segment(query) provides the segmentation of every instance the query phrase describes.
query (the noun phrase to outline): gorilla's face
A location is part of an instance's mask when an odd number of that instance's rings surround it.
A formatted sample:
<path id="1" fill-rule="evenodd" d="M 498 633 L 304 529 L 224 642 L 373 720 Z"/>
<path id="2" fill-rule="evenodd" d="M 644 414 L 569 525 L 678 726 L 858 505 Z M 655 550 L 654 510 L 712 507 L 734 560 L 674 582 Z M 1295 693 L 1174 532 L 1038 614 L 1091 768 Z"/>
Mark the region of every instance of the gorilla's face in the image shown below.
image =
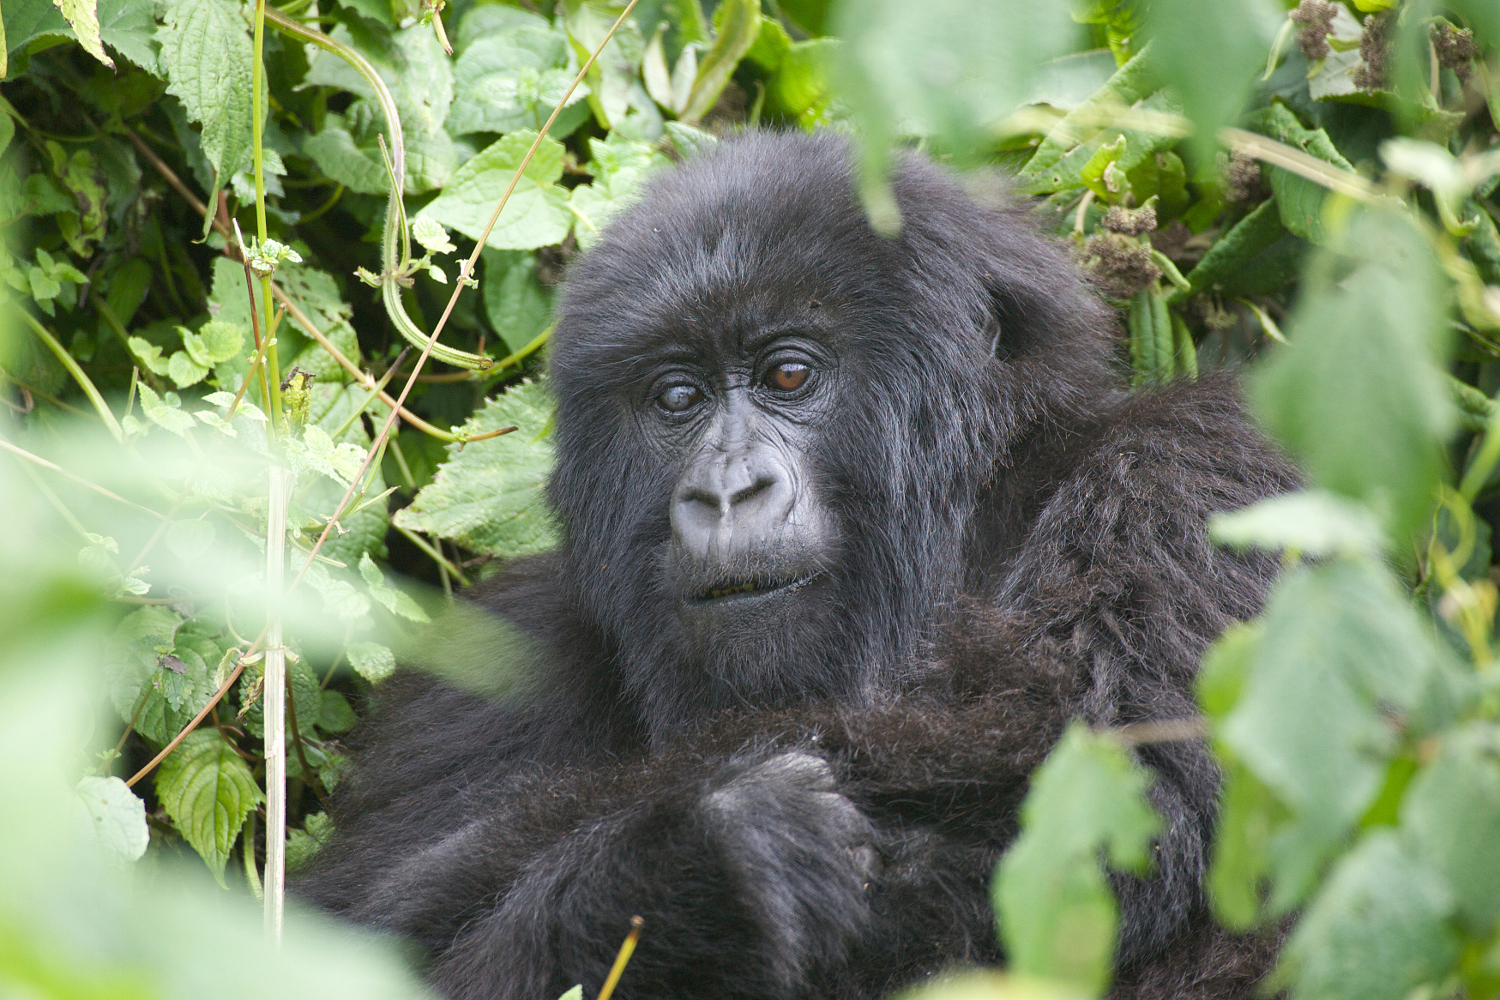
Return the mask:
<path id="1" fill-rule="evenodd" d="M 757 630 L 776 629 L 827 586 L 825 571 L 837 558 L 839 531 L 836 521 L 815 490 L 810 455 L 838 395 L 839 370 L 834 352 L 813 333 L 795 328 L 762 330 L 710 357 L 663 357 L 652 360 L 639 417 L 643 434 L 677 470 L 669 501 L 670 542 L 662 565 L 663 591 L 671 596 L 684 627 L 700 647 L 714 635 L 753 636 Z"/>
<path id="2" fill-rule="evenodd" d="M 704 157 L 654 181 L 641 204 L 622 214 L 573 268 L 550 349 L 549 372 L 557 403 L 557 463 L 548 494 L 565 532 L 559 561 L 583 619 L 600 629 L 624 687 L 642 699 L 659 728 L 704 719 L 713 708 L 858 693 L 906 664 L 965 577 L 964 539 L 979 491 L 992 479 L 1011 424 L 1032 405 L 1030 386 L 1059 383 L 1026 374 L 1027 345 L 1071 297 L 1065 262 L 1009 218 L 984 215 L 939 172 L 910 161 L 897 180 L 905 215 L 899 239 L 873 234 L 854 196 L 847 147 L 838 140 L 764 136 L 739 139 L 734 158 Z"/>

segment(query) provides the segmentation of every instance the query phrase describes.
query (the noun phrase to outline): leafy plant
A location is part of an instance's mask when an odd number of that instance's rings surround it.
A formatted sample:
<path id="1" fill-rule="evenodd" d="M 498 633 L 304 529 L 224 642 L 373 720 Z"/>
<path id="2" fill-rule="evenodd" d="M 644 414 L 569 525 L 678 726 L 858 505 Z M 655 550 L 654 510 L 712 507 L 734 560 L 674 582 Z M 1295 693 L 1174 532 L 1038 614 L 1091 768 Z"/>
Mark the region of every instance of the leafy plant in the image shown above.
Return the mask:
<path id="1" fill-rule="evenodd" d="M 176 994 L 213 946 L 217 987 L 259 996 L 254 921 L 167 862 L 180 852 L 201 858 L 217 881 L 268 895 L 275 925 L 282 868 L 306 862 L 332 832 L 324 803 L 346 766 L 339 740 L 453 588 L 556 539 L 540 491 L 550 464 L 550 407 L 539 365 L 559 273 L 653 175 L 742 125 L 850 129 L 863 148 L 860 189 L 874 226 L 895 233 L 902 222 L 884 179 L 893 145 L 916 143 L 961 168 L 1003 169 L 1121 313 L 1121 357 L 1142 387 L 1253 359 L 1246 390 L 1263 423 L 1309 471 L 1309 488 L 1215 520 L 1220 543 L 1279 552 L 1287 570 L 1262 615 L 1214 645 L 1199 683 L 1203 716 L 1145 730 L 1071 731 L 1039 774 L 994 892 L 1012 973 L 932 986 L 943 995 L 1099 996 L 1108 984 L 1115 920 L 1105 867 L 1140 870 L 1154 826 L 1135 745 L 1209 734 L 1227 778 L 1210 888 L 1216 916 L 1234 929 L 1293 923 L 1278 979 L 1298 998 L 1500 995 L 1500 691 L 1495 684 L 1490 529 L 1500 510 L 1500 209 L 1500 14 L 1485 0 L 1193 4 L 1102 0 L 1066 5 L 721 0 L 494 2 L 168 0 L 6 0 L 0 97 L 0 290 L 8 299 L 0 340 L 0 498 L 13 516 L 0 577 L 0 787 L 27 815 L 0 827 L 0 937 L 0 980 L 46 996 Z M 413 995 L 404 972 L 292 918 L 277 991 Z M 124 912 L 119 949 L 81 967 L 77 931 Z M 110 722 L 77 736 L 101 692 Z M 125 864 L 143 872 L 134 890 L 117 878 Z"/>

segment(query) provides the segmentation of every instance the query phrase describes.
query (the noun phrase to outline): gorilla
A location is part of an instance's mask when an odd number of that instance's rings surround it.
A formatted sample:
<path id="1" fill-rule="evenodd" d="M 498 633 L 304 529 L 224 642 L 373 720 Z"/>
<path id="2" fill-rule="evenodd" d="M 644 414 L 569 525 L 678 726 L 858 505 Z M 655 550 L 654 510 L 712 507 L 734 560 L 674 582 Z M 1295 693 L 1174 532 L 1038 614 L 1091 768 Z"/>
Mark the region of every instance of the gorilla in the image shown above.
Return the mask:
<path id="1" fill-rule="evenodd" d="M 1100 727 L 1193 716 L 1193 682 L 1204 647 L 1231 622 L 1255 615 L 1277 568 L 1273 559 L 1218 551 L 1206 540 L 1206 517 L 1296 487 L 1297 472 L 1249 426 L 1224 376 L 1124 392 L 1114 317 L 1016 205 L 981 205 L 949 175 L 914 154 L 899 161 L 893 181 L 903 226 L 893 239 L 874 234 L 854 194 L 849 143 L 839 137 L 758 133 L 735 139 L 655 180 L 571 269 L 548 359 L 557 461 L 547 492 L 563 538 L 555 552 L 514 561 L 468 596 L 526 638 L 526 653 L 494 649 L 496 672 L 525 659 L 524 678 L 497 699 L 409 670 L 386 682 L 334 805 L 338 832 L 297 886 L 304 897 L 345 918 L 412 938 L 427 954 L 432 984 L 446 997 L 551 1000 L 578 983 L 595 996 L 636 913 L 646 930 L 616 995 L 635 998 L 875 998 L 961 962 L 1003 962 L 988 890 L 1032 773 L 1074 717 Z M 1219 773 L 1201 740 L 1140 746 L 1164 823 L 1150 876 L 1113 876 L 1121 907 L 1114 997 L 1250 997 L 1275 943 L 1232 939 L 1211 924 L 1202 885 L 1217 809 Z"/>

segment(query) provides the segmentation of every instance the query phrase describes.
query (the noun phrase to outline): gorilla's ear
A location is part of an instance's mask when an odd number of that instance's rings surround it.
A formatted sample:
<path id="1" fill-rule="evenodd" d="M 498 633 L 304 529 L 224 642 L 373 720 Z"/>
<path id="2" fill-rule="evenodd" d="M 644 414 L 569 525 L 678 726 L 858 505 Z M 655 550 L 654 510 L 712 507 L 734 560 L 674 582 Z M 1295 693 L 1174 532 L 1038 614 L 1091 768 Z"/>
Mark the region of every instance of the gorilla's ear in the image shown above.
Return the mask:
<path id="1" fill-rule="evenodd" d="M 981 265 L 979 278 L 986 294 L 989 317 L 983 332 L 991 354 L 1002 361 L 1087 350 L 1085 344 L 1096 346 L 1101 337 L 1107 338 L 1113 314 L 1085 285 L 1064 250 L 1031 231 L 1030 226 L 1013 219 L 994 242 L 995 252 Z"/>

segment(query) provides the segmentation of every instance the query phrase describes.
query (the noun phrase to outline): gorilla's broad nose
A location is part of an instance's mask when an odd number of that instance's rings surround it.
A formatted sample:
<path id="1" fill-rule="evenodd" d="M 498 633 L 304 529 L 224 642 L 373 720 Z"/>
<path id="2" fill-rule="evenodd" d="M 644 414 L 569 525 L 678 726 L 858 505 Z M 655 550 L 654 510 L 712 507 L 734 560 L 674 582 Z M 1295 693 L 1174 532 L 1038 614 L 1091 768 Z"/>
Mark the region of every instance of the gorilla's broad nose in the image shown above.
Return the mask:
<path id="1" fill-rule="evenodd" d="M 760 552 L 783 533 L 795 501 L 795 492 L 789 471 L 770 448 L 760 447 L 729 454 L 718 453 L 701 458 L 680 480 L 671 507 L 671 523 L 678 540 L 694 558 L 721 561 Z"/>

